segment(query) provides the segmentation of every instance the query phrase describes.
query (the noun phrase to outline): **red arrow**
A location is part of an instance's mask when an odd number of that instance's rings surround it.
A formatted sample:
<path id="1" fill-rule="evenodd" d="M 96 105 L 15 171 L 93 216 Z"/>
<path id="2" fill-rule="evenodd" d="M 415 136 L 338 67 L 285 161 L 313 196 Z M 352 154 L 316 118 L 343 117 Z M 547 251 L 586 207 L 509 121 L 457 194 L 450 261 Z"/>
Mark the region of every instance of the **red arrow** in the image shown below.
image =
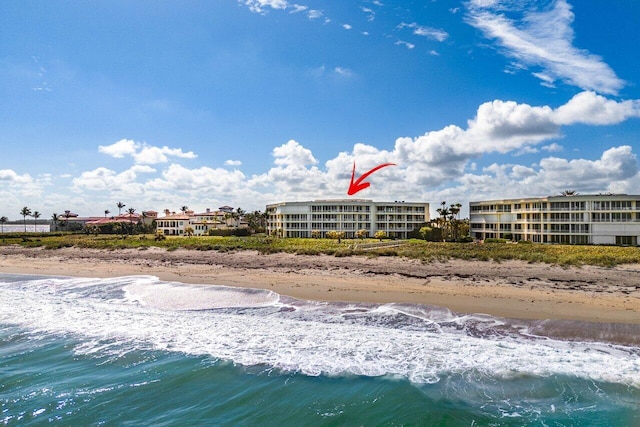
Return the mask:
<path id="1" fill-rule="evenodd" d="M 394 166 L 394 163 L 385 163 L 377 166 L 367 172 L 361 176 L 354 182 L 355 172 L 356 165 L 354 160 L 354 162 L 351 179 L 349 187 L 347 194 L 351 196 L 364 189 L 370 186 L 370 182 L 363 182 L 369 175 L 373 173 L 382 168 L 389 166 Z"/>

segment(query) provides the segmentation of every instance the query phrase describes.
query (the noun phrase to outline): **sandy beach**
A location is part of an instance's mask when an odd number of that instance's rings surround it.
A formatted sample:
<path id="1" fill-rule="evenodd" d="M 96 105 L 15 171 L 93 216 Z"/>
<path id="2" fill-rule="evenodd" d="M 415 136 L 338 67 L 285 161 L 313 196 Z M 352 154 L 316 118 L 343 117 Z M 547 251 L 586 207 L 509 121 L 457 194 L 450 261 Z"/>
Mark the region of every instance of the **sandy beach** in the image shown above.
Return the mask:
<path id="1" fill-rule="evenodd" d="M 438 305 L 463 313 L 482 313 L 505 317 L 525 319 L 559 319 L 611 323 L 640 323 L 640 265 L 628 265 L 611 268 L 584 266 L 579 268 L 526 263 L 518 261 L 496 262 L 454 260 L 428 263 L 394 257 L 344 257 L 279 254 L 262 255 L 256 252 L 242 251 L 226 253 L 188 250 L 167 251 L 159 248 L 140 250 L 129 249 L 112 251 L 69 248 L 54 250 L 11 246 L 0 248 L 0 272 L 7 273 L 93 277 L 101 278 L 134 275 L 152 275 L 166 281 L 271 289 L 280 294 L 307 300 L 387 303 L 392 302 Z"/>

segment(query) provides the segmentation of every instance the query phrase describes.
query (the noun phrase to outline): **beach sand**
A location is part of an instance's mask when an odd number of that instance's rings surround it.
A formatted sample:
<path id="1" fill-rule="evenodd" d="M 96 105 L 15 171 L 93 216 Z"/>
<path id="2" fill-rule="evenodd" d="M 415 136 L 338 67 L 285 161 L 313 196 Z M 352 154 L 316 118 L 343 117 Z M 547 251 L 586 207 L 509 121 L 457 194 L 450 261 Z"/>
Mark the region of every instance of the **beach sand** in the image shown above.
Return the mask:
<path id="1" fill-rule="evenodd" d="M 559 319 L 611 323 L 640 323 L 640 265 L 627 265 L 610 268 L 585 266 L 579 268 L 527 263 L 522 261 L 494 262 L 453 260 L 427 263 L 396 257 L 338 257 L 323 255 L 297 255 L 281 253 L 264 255 L 252 251 L 222 252 L 210 251 L 150 249 L 100 250 L 69 248 L 55 250 L 6 246 L 0 248 L 0 272 L 9 273 L 106 278 L 133 275 L 152 275 L 167 281 L 270 289 L 282 295 L 309 300 L 387 303 L 391 302 L 439 305 L 460 313 L 482 313 L 503 317 L 526 319 Z"/>

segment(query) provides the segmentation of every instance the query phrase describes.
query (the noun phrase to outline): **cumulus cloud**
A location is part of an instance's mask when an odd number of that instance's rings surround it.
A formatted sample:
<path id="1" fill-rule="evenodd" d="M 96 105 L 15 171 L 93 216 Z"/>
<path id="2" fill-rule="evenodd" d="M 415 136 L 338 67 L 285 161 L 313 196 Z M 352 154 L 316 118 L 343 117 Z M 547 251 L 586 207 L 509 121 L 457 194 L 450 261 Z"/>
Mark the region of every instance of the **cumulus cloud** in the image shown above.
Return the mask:
<path id="1" fill-rule="evenodd" d="M 617 192 L 628 189 L 635 185 L 634 191 L 638 192 L 638 185 L 640 178 L 636 156 L 629 145 L 605 150 L 600 158 L 595 160 L 583 159 L 564 159 L 556 157 L 543 158 L 537 165 L 530 166 L 518 165 L 503 165 L 493 164 L 483 169 L 482 174 L 466 174 L 459 179 L 459 186 L 455 188 L 456 193 L 466 200 L 497 199 L 515 197 L 532 197 L 557 194 L 563 190 L 570 188 L 583 193 Z"/>
<path id="2" fill-rule="evenodd" d="M 540 148 L 544 151 L 551 152 L 559 152 L 563 150 L 563 147 L 555 142 L 548 145 L 547 145 Z"/>
<path id="3" fill-rule="evenodd" d="M 533 0 L 524 0 L 517 2 L 506 0 L 472 0 L 467 3 L 468 11 L 466 18 L 467 22 L 481 31 L 487 38 L 496 40 L 505 55 L 516 61 L 522 68 L 537 67 L 532 73 L 546 85 L 551 87 L 557 79 L 585 90 L 589 90 L 607 94 L 616 94 L 625 84 L 600 57 L 573 46 L 574 34 L 572 26 L 575 17 L 567 0 L 556 0 L 551 2 L 551 7 L 545 7 L 547 3 L 543 3 Z"/>
<path id="4" fill-rule="evenodd" d="M 300 199 L 311 197 L 315 198 L 320 193 L 326 195 L 333 194 L 327 191 L 327 186 L 328 175 L 315 166 L 318 162 L 313 155 L 311 151 L 293 139 L 284 144 L 275 148 L 272 153 L 274 160 L 274 165 L 265 173 L 253 176 L 247 184 L 252 187 L 272 188 L 281 197 Z"/>
<path id="5" fill-rule="evenodd" d="M 349 30 L 352 29 L 352 26 L 348 24 L 343 24 L 342 26 L 345 30 Z"/>
<path id="6" fill-rule="evenodd" d="M 135 165 L 130 168 L 120 173 L 104 167 L 99 167 L 93 170 L 84 172 L 78 177 L 72 180 L 73 186 L 77 189 L 83 189 L 95 191 L 110 190 L 121 190 L 127 187 L 140 186 L 136 181 L 139 175 L 145 173 L 152 173 L 157 171 L 149 166 Z"/>
<path id="7" fill-rule="evenodd" d="M 169 204 L 217 203 L 232 204 L 251 209 L 263 208 L 264 204 L 282 200 L 303 200 L 345 197 L 354 163 L 357 176 L 382 163 L 391 162 L 398 166 L 382 169 L 366 179 L 373 184 L 357 196 L 382 200 L 455 200 L 465 204 L 470 200 L 547 195 L 569 188 L 585 193 L 608 191 L 640 191 L 640 180 L 636 154 L 628 144 L 606 150 L 597 159 L 563 158 L 558 155 L 564 148 L 554 140 L 560 137 L 562 127 L 578 123 L 595 126 L 611 125 L 639 115 L 638 101 L 613 101 L 592 92 L 582 92 L 558 107 L 529 105 L 512 101 L 495 100 L 481 104 L 465 126 L 450 125 L 415 137 L 400 137 L 387 150 L 359 142 L 321 163 L 309 148 L 292 139 L 272 149 L 272 163 L 262 172 L 248 177 L 240 170 L 240 160 L 227 160 L 224 164 L 235 168 L 188 167 L 170 162 L 187 154 L 178 148 L 154 147 L 127 139 L 98 149 L 106 155 L 131 158 L 132 166 L 121 171 L 100 167 L 82 173 L 70 182 L 79 200 L 104 200 L 115 197 L 136 201 L 137 207 L 160 209 Z M 43 194 L 42 188 L 51 184 L 51 176 L 31 177 L 6 168 L 0 171 L 0 180 L 9 191 L 0 192 L 8 201 L 16 194 Z M 474 161 L 493 153 L 512 155 L 509 164 L 493 164 L 480 170 Z M 535 164 L 517 164 L 515 155 L 542 151 L 545 156 Z M 66 194 L 46 193 L 49 200 L 68 200 Z M 163 164 L 161 171 L 149 165 L 155 163 Z M 93 206 L 84 202 L 89 210 Z"/>
<path id="8" fill-rule="evenodd" d="M 122 139 L 111 145 L 98 147 L 99 152 L 117 158 L 122 158 L 127 155 L 132 156 L 137 164 L 150 164 L 167 163 L 170 157 L 174 157 L 190 159 L 197 158 L 196 154 L 190 151 L 186 152 L 179 148 L 170 148 L 166 146 L 161 147 L 151 146 L 145 143 L 141 143 L 126 139 Z"/>
<path id="9" fill-rule="evenodd" d="M 97 150 L 101 153 L 109 155 L 116 158 L 121 158 L 127 155 L 131 155 L 135 154 L 140 144 L 132 140 L 122 139 L 112 144 L 107 146 L 100 145 Z"/>
<path id="10" fill-rule="evenodd" d="M 287 143 L 273 149 L 272 153 L 275 159 L 274 163 L 277 165 L 295 165 L 304 166 L 318 163 L 310 150 L 304 147 L 295 140 L 289 140 Z"/>
<path id="11" fill-rule="evenodd" d="M 220 193 L 229 193 L 244 186 L 245 175 L 241 171 L 237 170 L 230 171 L 226 169 L 203 167 L 192 169 L 176 164 L 171 164 L 162 173 L 162 179 L 153 183 L 157 186 L 159 184 L 165 188 L 190 192 L 203 194 L 219 192 Z"/>
<path id="12" fill-rule="evenodd" d="M 35 180 L 28 174 L 20 175 L 11 169 L 0 169 L 0 181 L 3 185 L 22 184 L 26 184 L 31 183 Z"/>
<path id="13" fill-rule="evenodd" d="M 239 2 L 244 4 L 244 5 L 248 6 L 249 10 L 255 13 L 264 13 L 267 8 L 276 9 L 286 9 L 289 3 L 285 0 L 239 0 Z"/>
<path id="14" fill-rule="evenodd" d="M 583 92 L 576 95 L 566 104 L 557 109 L 555 120 L 557 124 L 568 125 L 578 123 L 597 125 L 610 125 L 620 123 L 630 118 L 640 117 L 640 100 L 628 100 L 620 102 L 608 99 L 593 92 Z"/>

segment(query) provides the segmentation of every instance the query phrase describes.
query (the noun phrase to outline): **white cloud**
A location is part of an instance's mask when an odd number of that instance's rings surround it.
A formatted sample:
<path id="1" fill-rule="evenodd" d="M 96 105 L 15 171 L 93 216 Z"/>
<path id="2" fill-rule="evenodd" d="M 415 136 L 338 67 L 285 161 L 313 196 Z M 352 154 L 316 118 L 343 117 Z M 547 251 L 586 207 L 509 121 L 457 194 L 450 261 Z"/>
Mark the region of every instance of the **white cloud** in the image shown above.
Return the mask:
<path id="1" fill-rule="evenodd" d="M 139 174 L 150 173 L 154 173 L 156 170 L 148 166 L 136 165 L 120 173 L 114 171 L 104 167 L 99 167 L 91 171 L 84 172 L 72 181 L 73 186 L 77 189 L 83 189 L 95 191 L 110 190 L 119 190 L 119 191 L 136 188 L 139 189 L 139 185 L 136 181 Z"/>
<path id="2" fill-rule="evenodd" d="M 398 45 L 407 47 L 409 49 L 414 49 L 415 47 L 415 45 L 411 43 L 404 41 L 403 41 L 400 40 L 395 42 L 395 45 Z"/>
<path id="3" fill-rule="evenodd" d="M 307 14 L 308 18 L 311 19 L 318 19 L 322 17 L 323 16 L 323 12 L 319 10 L 315 10 L 311 9 Z"/>
<path id="4" fill-rule="evenodd" d="M 555 142 L 548 145 L 542 147 L 540 148 L 544 151 L 551 152 L 561 152 L 563 149 L 563 147 Z"/>
<path id="5" fill-rule="evenodd" d="M 299 13 L 307 10 L 308 8 L 308 7 L 303 5 L 293 4 L 292 6 L 291 4 L 291 9 L 290 13 Z"/>
<path id="6" fill-rule="evenodd" d="M 531 167 L 520 165 L 502 165 L 494 164 L 484 169 L 482 175 L 466 174 L 459 179 L 460 185 L 455 188 L 456 193 L 466 200 L 498 199 L 513 197 L 531 197 L 557 194 L 568 187 L 584 194 L 626 190 L 639 191 L 640 177 L 638 170 L 637 158 L 629 145 L 607 149 L 598 160 L 579 159 L 565 159 L 554 157 L 543 158 L 538 164 Z"/>
<path id="7" fill-rule="evenodd" d="M 576 95 L 566 104 L 557 109 L 555 119 L 556 123 L 565 125 L 579 123 L 598 125 L 610 125 L 619 123 L 629 118 L 640 117 L 640 100 L 628 100 L 620 102 L 608 99 L 593 92 L 583 92 Z"/>
<path id="8" fill-rule="evenodd" d="M 166 146 L 161 147 L 151 146 L 145 143 L 139 143 L 132 140 L 122 139 L 113 144 L 106 146 L 99 146 L 98 149 L 100 153 L 106 154 L 116 158 L 122 158 L 126 155 L 132 156 L 137 164 L 150 164 L 165 163 L 169 161 L 168 156 L 181 158 L 192 159 L 198 156 L 191 151 L 185 152 L 179 148 L 170 148 Z"/>
<path id="9" fill-rule="evenodd" d="M 426 37 L 442 42 L 448 38 L 449 34 L 445 31 L 438 29 L 431 28 L 427 27 L 417 26 L 413 34 Z"/>
<path id="10" fill-rule="evenodd" d="M 370 22 L 375 20 L 375 11 L 369 8 L 360 6 L 362 7 L 359 8 L 361 9 L 364 14 L 365 12 L 368 21 Z"/>
<path id="11" fill-rule="evenodd" d="M 468 7 L 467 22 L 482 31 L 487 38 L 496 40 L 506 56 L 515 59 L 522 67 L 541 67 L 533 73 L 548 86 L 552 86 L 555 80 L 560 80 L 585 90 L 591 90 L 607 94 L 616 94 L 625 84 L 605 62 L 598 56 L 573 46 L 574 32 L 572 26 L 574 15 L 566 0 L 556 0 L 551 2 L 551 8 L 540 9 L 547 3 L 541 3 L 534 0 L 524 0 L 517 2 L 506 0 L 473 0 L 467 3 Z M 520 15 L 516 20 L 515 15 Z"/>
<path id="12" fill-rule="evenodd" d="M 121 158 L 127 155 L 133 155 L 138 149 L 140 144 L 132 140 L 125 139 L 121 139 L 115 143 L 107 146 L 100 145 L 97 150 L 101 153 L 106 154 L 116 158 Z"/>
<path id="13" fill-rule="evenodd" d="M 148 164 L 167 163 L 169 160 L 167 156 L 190 159 L 198 157 L 192 152 L 184 152 L 180 149 L 170 148 L 165 146 L 161 147 L 149 146 L 145 145 L 138 153 L 132 154 L 137 164 Z"/>
<path id="14" fill-rule="evenodd" d="M 398 166 L 382 169 L 366 179 L 373 184 L 357 196 L 382 200 L 424 200 L 430 202 L 445 200 L 465 203 L 470 200 L 547 195 L 569 188 L 585 193 L 608 191 L 640 192 L 637 158 L 631 146 L 624 145 L 606 150 L 598 159 L 567 158 L 558 155 L 563 149 L 555 140 L 560 137 L 562 127 L 576 123 L 599 126 L 613 124 L 638 116 L 638 101 L 612 101 L 590 91 L 575 96 L 560 107 L 538 106 L 499 100 L 483 103 L 465 127 L 450 125 L 417 137 L 400 137 L 388 151 L 362 142 L 320 163 L 311 150 L 293 139 L 272 149 L 273 161 L 264 172 L 248 177 L 240 170 L 240 160 L 226 160 L 225 165 L 233 168 L 188 167 L 170 162 L 172 158 L 191 155 L 177 148 L 153 147 L 126 139 L 100 148 L 100 152 L 116 157 L 130 157 L 132 166 L 122 171 L 99 167 L 81 173 L 67 186 L 55 186 L 50 175 L 42 175 L 35 179 L 28 175 L 21 175 L 10 169 L 0 170 L 0 180 L 4 185 L 0 195 L 16 213 L 25 204 L 59 211 L 63 200 L 68 207 L 70 190 L 78 195 L 73 202 L 95 214 L 95 206 L 113 206 L 113 199 L 118 198 L 141 209 L 162 209 L 167 206 L 201 203 L 215 207 L 215 203 L 228 204 L 250 209 L 264 209 L 264 204 L 278 201 L 345 197 L 354 163 L 359 176 L 380 163 L 392 162 Z M 542 151 L 547 156 L 534 164 L 510 164 L 496 163 L 480 170 L 474 161 L 490 153 L 519 154 Z M 168 162 L 159 170 L 147 165 L 164 159 Z"/>
<path id="15" fill-rule="evenodd" d="M 0 169 L 0 182 L 3 183 L 3 186 L 15 184 L 28 184 L 34 181 L 32 177 L 28 174 L 20 175 L 11 169 Z"/>
<path id="16" fill-rule="evenodd" d="M 285 0 L 239 0 L 239 2 L 249 7 L 249 10 L 256 13 L 264 13 L 267 7 L 274 9 L 286 9 L 289 3 Z"/>
<path id="17" fill-rule="evenodd" d="M 238 170 L 229 171 L 228 169 L 203 167 L 194 169 L 190 169 L 177 164 L 171 164 L 167 169 L 162 172 L 162 180 L 160 184 L 174 190 L 184 191 L 191 194 L 196 198 L 198 193 L 204 195 L 216 193 L 231 193 L 237 189 L 244 187 L 245 174 Z"/>
<path id="18" fill-rule="evenodd" d="M 274 164 L 279 165 L 295 165 L 304 166 L 318 163 L 310 150 L 304 147 L 294 140 L 287 141 L 287 143 L 273 149 L 272 153 L 275 158 Z"/>
<path id="19" fill-rule="evenodd" d="M 343 24 L 342 26 L 345 30 L 349 30 L 352 29 L 352 26 L 348 24 Z"/>
<path id="20" fill-rule="evenodd" d="M 398 25 L 399 29 L 405 28 L 409 28 L 413 29 L 413 34 L 416 35 L 425 37 L 442 42 L 447 39 L 449 35 L 446 31 L 439 29 L 419 25 L 416 23 L 404 23 L 404 22 Z"/>

